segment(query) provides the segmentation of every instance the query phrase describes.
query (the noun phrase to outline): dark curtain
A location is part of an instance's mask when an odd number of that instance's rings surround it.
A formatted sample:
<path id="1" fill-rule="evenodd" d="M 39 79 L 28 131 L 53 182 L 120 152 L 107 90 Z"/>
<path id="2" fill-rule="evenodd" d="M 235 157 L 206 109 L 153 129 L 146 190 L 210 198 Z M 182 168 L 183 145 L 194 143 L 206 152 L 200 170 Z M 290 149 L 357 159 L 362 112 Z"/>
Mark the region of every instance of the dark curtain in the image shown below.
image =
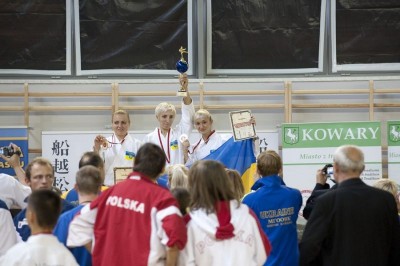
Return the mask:
<path id="1" fill-rule="evenodd" d="M 212 69 L 281 69 L 318 68 L 318 61 L 320 28 L 321 0 L 212 0 Z"/>
<path id="2" fill-rule="evenodd" d="M 66 70 L 66 0 L 3 0 L 0 3 L 0 69 L 19 69 L 42 70 Z"/>
<path id="3" fill-rule="evenodd" d="M 79 13 L 81 53 L 81 70 L 118 69 L 146 69 L 169 70 L 175 69 L 175 64 L 180 57 L 178 49 L 182 46 L 187 48 L 188 43 L 187 24 L 187 0 L 178 1 L 166 0 L 145 0 L 135 1 L 109 0 L 89 1 L 80 1 Z"/>
<path id="4" fill-rule="evenodd" d="M 400 63 L 400 0 L 339 0 L 336 4 L 336 28 L 337 64 L 359 64 L 382 63 Z"/>

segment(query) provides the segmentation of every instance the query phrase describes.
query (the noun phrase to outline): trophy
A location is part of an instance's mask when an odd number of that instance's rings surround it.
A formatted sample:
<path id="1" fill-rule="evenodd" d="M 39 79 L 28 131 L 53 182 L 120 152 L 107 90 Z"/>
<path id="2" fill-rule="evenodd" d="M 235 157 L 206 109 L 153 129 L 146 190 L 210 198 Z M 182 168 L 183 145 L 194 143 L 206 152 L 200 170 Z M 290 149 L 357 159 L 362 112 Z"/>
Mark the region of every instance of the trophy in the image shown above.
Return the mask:
<path id="1" fill-rule="evenodd" d="M 185 53 L 189 53 L 185 50 L 187 49 L 181 46 L 179 50 L 181 56 L 180 60 L 176 63 L 176 68 L 179 73 L 180 87 L 180 88 L 177 93 L 177 96 L 181 96 L 186 97 L 187 95 L 187 87 L 188 85 L 187 76 L 185 73 L 188 69 L 188 64 L 185 60 L 183 54 Z"/>

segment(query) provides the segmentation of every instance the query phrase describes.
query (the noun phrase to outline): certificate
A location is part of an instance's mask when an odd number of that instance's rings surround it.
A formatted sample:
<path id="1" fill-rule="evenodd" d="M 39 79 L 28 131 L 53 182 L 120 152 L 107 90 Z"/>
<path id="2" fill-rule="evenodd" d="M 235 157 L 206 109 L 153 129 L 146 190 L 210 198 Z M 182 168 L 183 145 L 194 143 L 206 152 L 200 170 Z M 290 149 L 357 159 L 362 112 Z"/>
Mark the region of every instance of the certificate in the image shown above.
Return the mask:
<path id="1" fill-rule="evenodd" d="M 133 170 L 132 167 L 114 167 L 114 184 L 116 184 L 122 181 L 126 180 L 130 173 L 132 173 Z"/>
<path id="2" fill-rule="evenodd" d="M 251 119 L 252 115 L 250 110 L 242 110 L 238 111 L 229 112 L 231 124 L 232 127 L 234 140 L 237 141 L 256 137 L 256 133 L 255 129 L 254 124 L 251 123 Z"/>

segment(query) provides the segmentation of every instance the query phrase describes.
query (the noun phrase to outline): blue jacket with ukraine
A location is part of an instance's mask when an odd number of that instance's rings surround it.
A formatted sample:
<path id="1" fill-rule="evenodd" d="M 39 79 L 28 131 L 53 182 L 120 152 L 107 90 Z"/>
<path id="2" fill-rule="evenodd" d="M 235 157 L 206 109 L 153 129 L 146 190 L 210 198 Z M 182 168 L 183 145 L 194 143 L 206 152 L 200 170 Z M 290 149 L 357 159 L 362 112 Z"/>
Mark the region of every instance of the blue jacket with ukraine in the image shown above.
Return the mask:
<path id="1" fill-rule="evenodd" d="M 302 205 L 302 197 L 300 191 L 286 186 L 279 175 L 271 175 L 259 179 L 252 187 L 254 191 L 244 197 L 243 202 L 249 206 L 255 213 L 259 219 L 261 225 L 271 243 L 272 249 L 267 261 L 264 265 L 274 265 L 297 266 L 299 263 L 299 255 L 297 235 L 297 228 L 296 223 L 299 211 Z"/>

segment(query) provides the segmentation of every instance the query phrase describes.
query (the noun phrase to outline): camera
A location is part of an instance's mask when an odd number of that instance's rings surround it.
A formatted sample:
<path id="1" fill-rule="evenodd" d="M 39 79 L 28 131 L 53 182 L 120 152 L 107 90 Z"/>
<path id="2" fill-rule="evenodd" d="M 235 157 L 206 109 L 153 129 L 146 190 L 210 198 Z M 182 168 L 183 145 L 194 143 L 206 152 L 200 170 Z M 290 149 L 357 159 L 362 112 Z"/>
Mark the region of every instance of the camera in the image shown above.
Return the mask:
<path id="1" fill-rule="evenodd" d="M 331 164 L 326 164 L 322 170 L 323 174 L 325 174 L 327 176 L 332 176 L 333 174 L 333 165 Z"/>
<path id="2" fill-rule="evenodd" d="M 5 155 L 3 156 L 10 157 L 14 155 L 14 154 L 21 155 L 21 152 L 18 150 L 14 150 L 12 146 L 10 145 L 11 146 L 0 147 L 0 155 Z"/>

